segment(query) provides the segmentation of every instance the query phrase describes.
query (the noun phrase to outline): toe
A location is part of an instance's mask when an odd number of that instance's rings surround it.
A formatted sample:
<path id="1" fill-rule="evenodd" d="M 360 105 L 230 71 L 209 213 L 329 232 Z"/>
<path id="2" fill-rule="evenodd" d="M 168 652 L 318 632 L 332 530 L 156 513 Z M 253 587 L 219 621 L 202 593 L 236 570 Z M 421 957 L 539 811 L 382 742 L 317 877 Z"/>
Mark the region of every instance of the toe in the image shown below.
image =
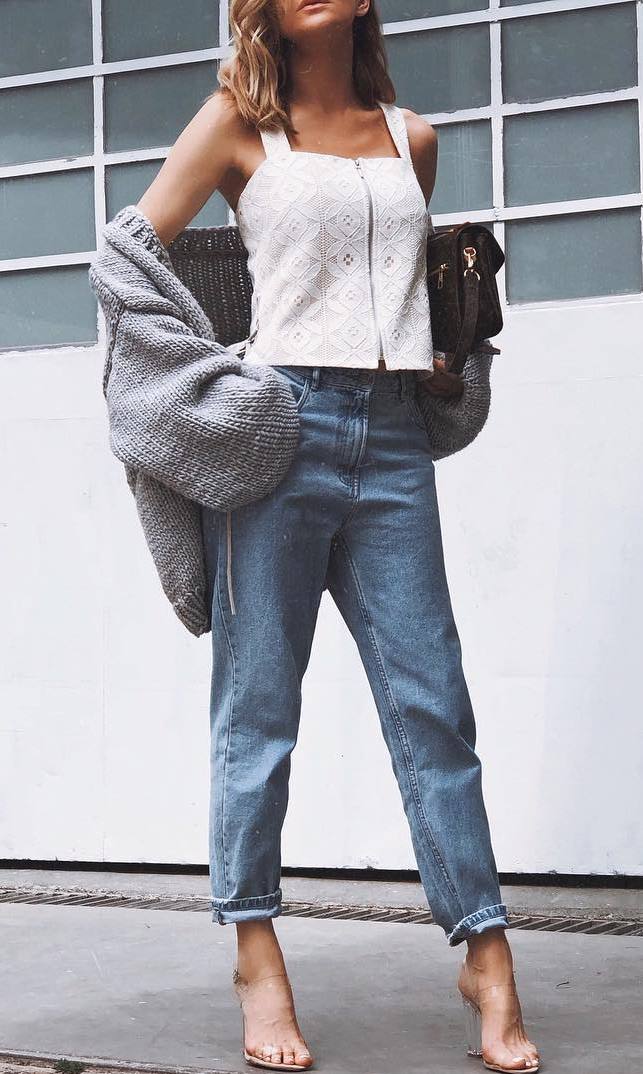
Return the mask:
<path id="1" fill-rule="evenodd" d="M 539 1065 L 540 1056 L 536 1048 L 533 1045 L 529 1044 L 525 1047 L 525 1055 L 529 1067 L 535 1067 Z"/>
<path id="2" fill-rule="evenodd" d="M 278 1053 L 274 1045 L 269 1044 L 265 1044 L 258 1048 L 257 1053 L 258 1058 L 259 1058 L 266 1062 L 275 1062 Z"/>
<path id="3" fill-rule="evenodd" d="M 506 1068 L 518 1072 L 530 1070 L 530 1065 L 528 1059 L 524 1056 L 509 1055 L 504 1057 L 494 1057 L 488 1058 L 484 1056 L 486 1062 Z"/>

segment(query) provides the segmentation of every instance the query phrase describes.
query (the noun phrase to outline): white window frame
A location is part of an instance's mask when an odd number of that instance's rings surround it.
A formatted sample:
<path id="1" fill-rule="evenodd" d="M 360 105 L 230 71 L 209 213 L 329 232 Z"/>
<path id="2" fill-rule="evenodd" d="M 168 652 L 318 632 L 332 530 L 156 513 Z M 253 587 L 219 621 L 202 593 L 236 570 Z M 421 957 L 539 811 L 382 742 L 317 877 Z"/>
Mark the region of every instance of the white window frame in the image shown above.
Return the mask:
<path id="1" fill-rule="evenodd" d="M 497 241 L 505 248 L 505 221 L 543 217 L 635 206 L 643 209 L 643 192 L 639 193 L 522 205 L 504 205 L 503 127 L 506 116 L 631 100 L 638 101 L 640 153 L 639 166 L 640 185 L 643 189 L 643 0 L 547 0 L 502 8 L 499 0 L 489 0 L 489 7 L 479 11 L 385 23 L 382 28 L 385 35 L 485 24 L 490 24 L 490 105 L 444 113 L 424 113 L 425 119 L 437 126 L 474 120 L 491 121 L 493 208 L 432 215 L 434 224 L 492 220 Z M 533 103 L 502 103 L 501 23 L 507 20 L 534 17 L 545 14 L 576 11 L 636 3 L 637 29 L 638 85 L 628 89 L 570 96 Z M 88 155 L 0 167 L 0 179 L 94 167 L 95 234 L 99 235 L 106 221 L 105 169 L 108 165 L 165 159 L 171 146 L 108 153 L 104 149 L 104 76 L 133 71 L 142 71 L 227 58 L 231 51 L 228 41 L 228 0 L 221 0 L 219 15 L 219 47 L 108 63 L 103 60 L 102 0 L 92 0 L 92 64 L 0 78 L 0 91 L 4 89 L 89 78 L 93 79 L 93 153 Z M 94 250 L 63 254 L 0 260 L 0 272 L 89 264 Z M 535 308 L 569 307 L 643 301 L 643 293 L 597 296 L 578 299 L 511 303 L 511 310 Z M 99 307 L 98 344 L 64 345 L 71 350 L 104 345 L 105 324 Z M 502 305 L 507 307 L 504 268 L 497 277 Z M 643 215 L 640 211 L 641 247 L 643 262 Z M 20 351 L 50 349 L 44 346 L 16 348 Z M 228 220 L 233 224 L 235 216 L 230 209 Z"/>

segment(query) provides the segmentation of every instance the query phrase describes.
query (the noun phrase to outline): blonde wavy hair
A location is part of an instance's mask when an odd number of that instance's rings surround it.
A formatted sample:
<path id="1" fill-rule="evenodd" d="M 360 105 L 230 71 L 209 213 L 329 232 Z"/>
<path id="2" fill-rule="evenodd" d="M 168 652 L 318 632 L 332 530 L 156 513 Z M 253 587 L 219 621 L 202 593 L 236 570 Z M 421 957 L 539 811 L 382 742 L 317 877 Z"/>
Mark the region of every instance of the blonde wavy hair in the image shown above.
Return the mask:
<path id="1" fill-rule="evenodd" d="M 233 54 L 220 65 L 217 75 L 219 85 L 233 97 L 239 113 L 245 121 L 259 129 L 269 130 L 282 127 L 292 134 L 294 129 L 289 116 L 290 83 L 289 58 L 291 42 L 280 33 L 275 7 L 278 0 L 230 0 L 229 19 L 232 30 Z M 373 0 L 366 15 L 354 18 L 353 24 L 353 80 L 357 96 L 367 108 L 375 107 L 378 100 L 391 103 L 395 100 L 395 90 L 388 72 L 382 34 L 375 6 Z"/>

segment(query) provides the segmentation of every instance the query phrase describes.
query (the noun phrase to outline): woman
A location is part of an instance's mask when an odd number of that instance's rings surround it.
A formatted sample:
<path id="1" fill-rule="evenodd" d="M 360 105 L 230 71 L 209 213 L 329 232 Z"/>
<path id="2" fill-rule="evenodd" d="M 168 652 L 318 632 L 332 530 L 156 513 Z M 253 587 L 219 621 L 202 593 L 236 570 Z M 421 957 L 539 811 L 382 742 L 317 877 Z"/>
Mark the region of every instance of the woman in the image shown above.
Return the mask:
<path id="1" fill-rule="evenodd" d="M 444 396 L 461 392 L 463 384 L 433 354 L 426 283 L 425 247 L 437 158 L 436 133 L 423 118 L 394 104 L 376 11 L 369 0 L 232 0 L 230 15 L 236 53 L 221 67 L 217 89 L 184 130 L 138 206 L 168 245 L 218 188 L 235 212 L 254 284 L 252 328 L 243 360 L 270 363 L 292 385 L 301 424 L 295 463 L 273 493 L 225 515 L 203 509 L 204 530 L 213 579 L 212 753 L 210 836 L 213 919 L 237 925 L 238 954 L 233 980 L 243 1011 L 245 1060 L 255 1065 L 284 1070 L 307 1070 L 314 1061 L 299 1028 L 285 961 L 271 920 L 281 911 L 280 836 L 287 805 L 290 758 L 298 733 L 302 677 L 307 666 L 321 592 L 328 587 L 358 645 L 370 681 L 410 827 L 420 874 L 432 912 L 452 946 L 468 941 L 458 983 L 476 1041 L 489 1070 L 537 1070 L 538 1052 L 525 1034 L 482 792 L 473 716 L 445 574 L 433 461 L 416 394 L 420 390 Z"/>

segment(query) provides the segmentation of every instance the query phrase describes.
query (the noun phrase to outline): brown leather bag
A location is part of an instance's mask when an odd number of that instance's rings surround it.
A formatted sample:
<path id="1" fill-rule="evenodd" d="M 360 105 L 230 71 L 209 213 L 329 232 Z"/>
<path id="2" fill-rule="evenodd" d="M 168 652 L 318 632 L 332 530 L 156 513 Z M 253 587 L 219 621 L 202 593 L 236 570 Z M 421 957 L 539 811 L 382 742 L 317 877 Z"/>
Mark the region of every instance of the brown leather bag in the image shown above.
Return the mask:
<path id="1" fill-rule="evenodd" d="M 499 349 L 483 341 L 499 333 L 504 325 L 495 276 L 505 260 L 504 253 L 491 231 L 481 223 L 467 221 L 458 225 L 435 227 L 429 234 L 427 242 L 427 283 L 429 295 L 432 334 L 434 351 L 444 352 L 446 359 L 446 369 L 455 374 L 461 374 L 468 355 L 480 346 L 492 353 L 500 353 Z"/>

